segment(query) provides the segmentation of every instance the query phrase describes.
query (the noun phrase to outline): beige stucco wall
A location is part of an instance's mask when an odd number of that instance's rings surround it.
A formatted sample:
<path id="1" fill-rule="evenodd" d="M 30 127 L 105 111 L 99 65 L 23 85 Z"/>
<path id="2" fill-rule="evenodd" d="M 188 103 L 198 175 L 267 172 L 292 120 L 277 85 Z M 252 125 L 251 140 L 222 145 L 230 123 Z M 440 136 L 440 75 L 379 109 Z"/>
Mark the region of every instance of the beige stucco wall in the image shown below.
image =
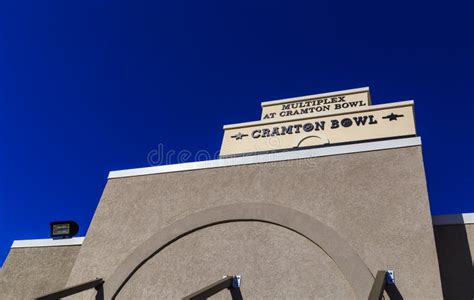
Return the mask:
<path id="1" fill-rule="evenodd" d="M 398 289 L 405 299 L 441 299 L 442 295 L 420 146 L 289 161 L 123 178 L 109 179 L 67 285 L 80 283 L 97 277 L 108 278 L 134 250 L 163 228 L 194 213 L 227 204 L 250 203 L 269 203 L 303 212 L 335 230 L 362 259 L 373 274 L 382 269 L 395 269 Z M 174 287 L 188 284 L 192 287 L 215 281 L 217 276 L 239 272 L 247 277 L 256 278 L 255 287 L 271 280 L 273 273 L 280 273 L 288 258 L 298 270 L 309 270 L 301 261 L 307 260 L 315 280 L 305 285 L 308 290 L 318 286 L 343 286 L 340 275 L 316 246 L 310 245 L 301 236 L 272 225 L 235 225 L 244 232 L 239 250 L 250 252 L 251 260 L 241 260 L 238 265 L 234 258 L 223 257 L 222 253 L 233 240 L 233 236 L 224 237 L 219 234 L 220 227 L 203 229 L 179 240 L 145 263 L 123 288 L 122 293 L 141 290 L 154 292 L 158 286 L 167 288 L 160 293 L 174 297 Z M 290 247 L 292 239 L 301 253 L 300 259 L 284 256 L 280 250 Z M 252 262 L 262 257 L 261 253 L 271 253 L 278 263 L 261 266 Z M 249 298 L 264 298 L 269 291 L 253 289 L 246 291 Z M 265 230 L 264 237 L 275 242 L 267 243 L 260 241 L 258 236 L 251 234 L 255 230 Z M 285 284 L 285 295 L 299 295 L 299 289 Z M 209 265 L 213 254 L 228 269 Z M 315 275 L 321 268 L 328 271 L 329 281 Z M 175 269 L 164 261 L 185 262 Z M 210 268 L 196 281 L 197 269 Z M 206 246 L 199 242 L 199 237 L 209 242 L 210 252 L 206 252 Z M 156 280 L 138 280 L 152 275 Z M 204 260 L 194 262 L 193 255 Z M 306 274 L 287 272 L 292 276 Z M 248 282 L 246 288 L 251 289 L 252 285 Z M 343 287 L 339 292 L 348 293 Z M 182 277 L 177 277 L 176 269 Z"/>
<path id="2" fill-rule="evenodd" d="M 80 248 L 80 246 L 62 246 L 60 247 L 45 247 L 23 248 L 12 248 L 3 266 L 0 276 L 0 299 L 4 300 L 9 299 L 30 299 L 64 288 Z"/>
<path id="3" fill-rule="evenodd" d="M 442 283 L 443 288 L 443 292 L 445 299 L 463 299 L 470 300 L 474 299 L 474 224 L 468 224 L 464 225 L 448 225 L 434 226 Z"/>
<path id="4" fill-rule="evenodd" d="M 305 238 L 285 228 L 271 224 L 255 222 L 237 222 L 215 225 L 186 236 L 171 245 L 147 262 L 131 279 L 120 293 L 118 299 L 179 299 L 200 289 L 228 274 L 239 274 L 243 277 L 241 291 L 245 299 L 354 299 L 351 288 L 338 269 L 335 263 L 319 248 Z M 218 298 L 230 299 L 230 292 L 220 294 Z"/>

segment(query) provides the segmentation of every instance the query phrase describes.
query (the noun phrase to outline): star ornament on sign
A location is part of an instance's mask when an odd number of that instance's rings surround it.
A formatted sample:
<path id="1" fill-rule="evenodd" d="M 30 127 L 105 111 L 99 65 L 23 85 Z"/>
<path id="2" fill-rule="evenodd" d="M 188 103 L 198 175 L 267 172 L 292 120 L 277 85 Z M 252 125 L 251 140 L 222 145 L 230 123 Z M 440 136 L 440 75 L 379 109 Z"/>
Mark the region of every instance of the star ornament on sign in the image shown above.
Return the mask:
<path id="1" fill-rule="evenodd" d="M 405 116 L 403 115 L 394 114 L 392 111 L 392 113 L 386 116 L 382 117 L 384 119 L 388 119 L 390 121 L 397 121 L 399 117 L 400 118 Z"/>
<path id="2" fill-rule="evenodd" d="M 232 138 L 236 138 L 234 139 L 239 140 L 244 139 L 242 138 L 248 136 L 248 134 L 243 134 L 240 132 L 239 131 L 236 135 L 232 136 L 230 137 Z"/>

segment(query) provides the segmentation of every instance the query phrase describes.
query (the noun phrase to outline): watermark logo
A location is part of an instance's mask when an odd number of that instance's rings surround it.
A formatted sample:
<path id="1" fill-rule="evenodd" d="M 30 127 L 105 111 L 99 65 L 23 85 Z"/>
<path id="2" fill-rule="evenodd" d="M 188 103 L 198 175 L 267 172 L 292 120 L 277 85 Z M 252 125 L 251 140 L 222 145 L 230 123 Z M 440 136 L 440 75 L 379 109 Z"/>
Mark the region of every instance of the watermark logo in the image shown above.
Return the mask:
<path id="1" fill-rule="evenodd" d="M 178 151 L 170 149 L 165 149 L 164 145 L 161 142 L 156 148 L 149 151 L 147 155 L 147 163 L 151 166 L 175 164 L 190 162 L 203 161 L 218 159 L 219 157 L 219 151 L 198 150 L 194 154 L 192 151 L 185 149 Z"/>

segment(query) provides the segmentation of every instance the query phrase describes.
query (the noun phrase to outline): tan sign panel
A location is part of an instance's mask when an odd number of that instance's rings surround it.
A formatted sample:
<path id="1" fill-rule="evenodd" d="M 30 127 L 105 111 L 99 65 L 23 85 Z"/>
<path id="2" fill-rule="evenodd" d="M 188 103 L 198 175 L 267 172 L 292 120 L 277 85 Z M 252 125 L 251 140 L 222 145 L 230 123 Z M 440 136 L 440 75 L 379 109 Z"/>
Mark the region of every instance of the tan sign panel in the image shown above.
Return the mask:
<path id="1" fill-rule="evenodd" d="M 286 150 L 342 143 L 416 135 L 413 107 L 413 101 L 406 101 L 396 103 L 372 106 L 357 111 L 343 114 L 334 114 L 318 117 L 275 122 L 265 120 L 261 121 L 244 123 L 224 126 L 224 137 L 220 153 L 221 157 L 231 156 L 239 154 L 250 154 L 258 152 L 266 152 Z"/>
<path id="2" fill-rule="evenodd" d="M 332 113 L 340 113 L 351 110 L 364 108 L 371 105 L 369 88 L 361 88 L 357 89 L 347 90 L 341 91 L 307 96 L 294 98 L 264 102 L 262 104 L 262 120 L 285 120 L 324 115 Z"/>

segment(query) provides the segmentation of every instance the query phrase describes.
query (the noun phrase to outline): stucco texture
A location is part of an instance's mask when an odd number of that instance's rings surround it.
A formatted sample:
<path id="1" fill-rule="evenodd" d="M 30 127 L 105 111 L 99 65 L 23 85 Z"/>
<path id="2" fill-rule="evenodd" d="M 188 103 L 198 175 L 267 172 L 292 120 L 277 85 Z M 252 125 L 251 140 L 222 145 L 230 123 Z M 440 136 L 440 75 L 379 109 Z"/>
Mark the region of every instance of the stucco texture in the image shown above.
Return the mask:
<path id="1" fill-rule="evenodd" d="M 197 212 L 228 204 L 251 203 L 268 203 L 302 212 L 331 228 L 350 245 L 374 275 L 378 270 L 391 269 L 395 270 L 397 288 L 405 299 L 442 299 L 442 293 L 420 146 L 396 149 L 260 164 L 112 179 L 107 184 L 67 285 L 77 284 L 100 276 L 106 281 L 135 250 L 162 229 Z M 247 282 L 246 297 L 252 299 L 278 296 L 280 294 L 269 294 L 268 288 L 256 289 L 271 283 L 275 274 L 282 274 L 284 268 L 294 266 L 295 272 L 288 268 L 286 281 L 293 282 L 306 275 L 315 276 L 315 282 L 303 286 L 286 284 L 280 279 L 286 291 L 281 296 L 310 295 L 314 286 L 327 286 L 316 297 L 324 298 L 332 287 L 338 286 L 337 296 L 350 297 L 341 276 L 321 250 L 297 234 L 275 226 L 256 222 L 245 225 L 220 225 L 197 231 L 176 241 L 145 263 L 126 283 L 121 293 L 144 290 L 156 293 L 156 286 L 163 287 L 158 298 L 166 298 L 187 292 L 187 289 L 174 289 L 184 283 L 192 282 L 188 290 L 214 281 L 228 272 L 239 271 Z M 241 244 L 235 248 L 251 254 L 245 260 L 242 252 L 239 261 L 225 256 L 227 245 L 232 245 L 234 237 L 218 234 L 226 226 L 241 228 Z M 262 258 L 264 252 L 275 260 L 263 265 L 254 262 Z M 298 256 L 284 255 L 292 243 Z M 211 264 L 213 254 L 220 264 Z M 138 280 L 150 276 L 158 280 Z M 175 270 L 169 262 L 178 262 Z M 325 275 L 314 275 L 319 271 L 328 273 Z M 162 265 L 164 272 L 153 267 Z M 207 241 L 206 245 L 199 242 L 200 238 Z"/>
<path id="2" fill-rule="evenodd" d="M 79 252 L 80 246 L 61 246 L 58 247 L 12 248 L 5 262 L 0 275 L 0 299 L 6 300 L 7 299 L 32 299 L 65 287 L 67 281 L 76 258 Z"/>
<path id="3" fill-rule="evenodd" d="M 180 299 L 227 275 L 242 275 L 242 284 L 241 289 L 244 299 L 354 299 L 351 289 L 333 261 L 320 249 L 307 239 L 285 228 L 271 224 L 252 222 L 236 222 L 212 226 L 183 237 L 156 255 L 137 271 L 119 294 L 117 299 L 130 299 L 134 298 L 145 299 Z M 218 299 L 229 299 L 230 293 L 219 293 Z M 268 274 L 262 278 L 258 274 Z"/>

